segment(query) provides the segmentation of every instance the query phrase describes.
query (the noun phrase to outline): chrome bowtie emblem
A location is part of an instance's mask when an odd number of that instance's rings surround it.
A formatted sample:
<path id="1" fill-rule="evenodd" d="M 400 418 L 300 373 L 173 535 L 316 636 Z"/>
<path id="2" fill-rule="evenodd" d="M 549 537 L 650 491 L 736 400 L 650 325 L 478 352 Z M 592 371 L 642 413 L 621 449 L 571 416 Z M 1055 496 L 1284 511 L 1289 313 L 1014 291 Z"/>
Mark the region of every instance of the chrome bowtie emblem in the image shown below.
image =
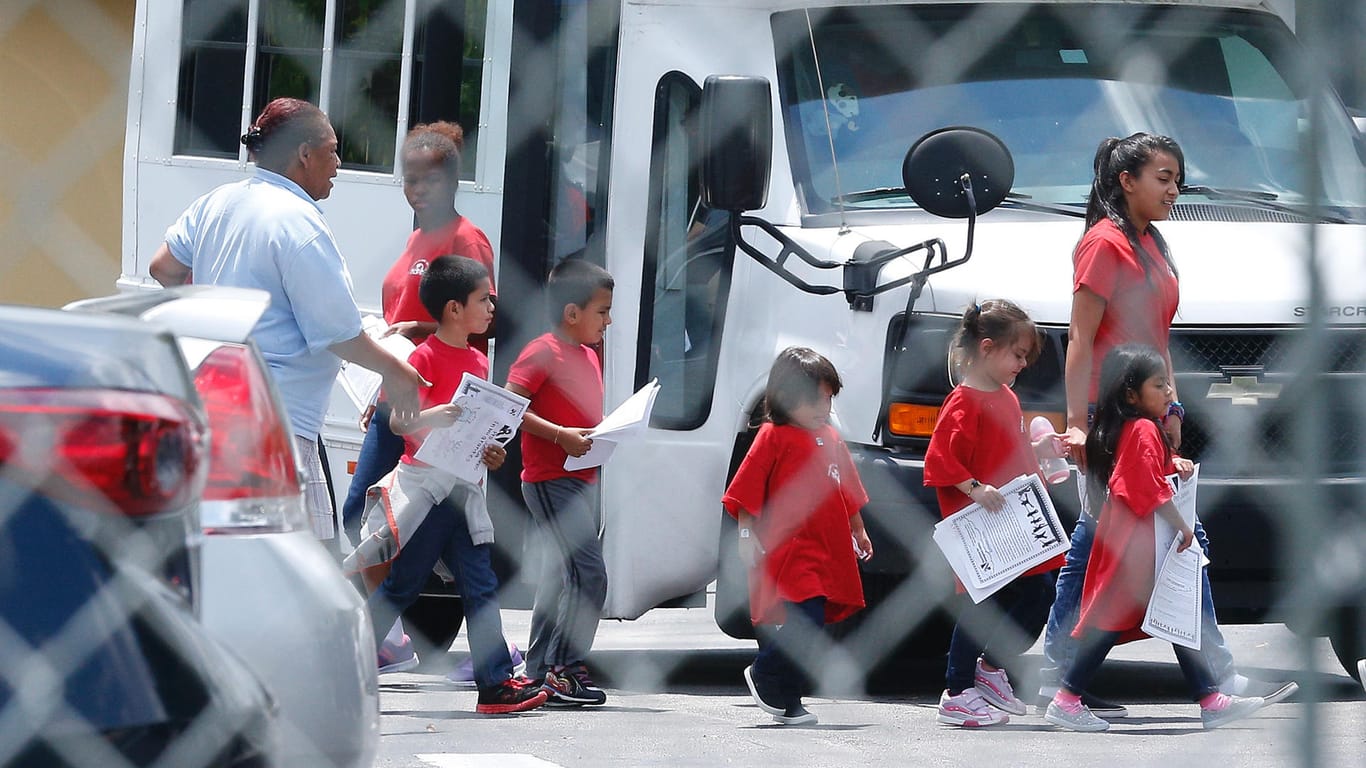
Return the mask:
<path id="1" fill-rule="evenodd" d="M 1277 383 L 1263 382 L 1255 375 L 1230 375 L 1228 381 L 1211 384 L 1205 398 L 1212 399 L 1228 398 L 1233 406 L 1256 406 L 1261 399 L 1273 400 L 1279 396 L 1282 385 Z"/>

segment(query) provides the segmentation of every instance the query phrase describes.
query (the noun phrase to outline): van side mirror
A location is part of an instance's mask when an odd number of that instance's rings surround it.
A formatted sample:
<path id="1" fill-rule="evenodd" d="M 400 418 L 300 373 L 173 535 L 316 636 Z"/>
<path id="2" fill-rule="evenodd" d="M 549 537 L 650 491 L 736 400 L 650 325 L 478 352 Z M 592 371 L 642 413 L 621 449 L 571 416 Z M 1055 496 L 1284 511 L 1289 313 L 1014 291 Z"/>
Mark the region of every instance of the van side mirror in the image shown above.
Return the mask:
<path id="1" fill-rule="evenodd" d="M 1000 139 L 987 131 L 970 127 L 946 127 L 927 133 L 912 145 L 903 162 L 902 175 L 907 194 L 923 209 L 938 216 L 949 218 L 970 218 L 986 213 L 1000 204 L 1011 190 L 1014 176 L 1013 160 L 1008 149 Z"/>
<path id="2" fill-rule="evenodd" d="M 772 152 L 772 113 L 770 85 L 766 78 L 731 75 L 712 75 L 705 79 L 700 106 L 702 153 L 700 185 L 702 205 L 735 213 L 763 208 L 766 203 Z"/>

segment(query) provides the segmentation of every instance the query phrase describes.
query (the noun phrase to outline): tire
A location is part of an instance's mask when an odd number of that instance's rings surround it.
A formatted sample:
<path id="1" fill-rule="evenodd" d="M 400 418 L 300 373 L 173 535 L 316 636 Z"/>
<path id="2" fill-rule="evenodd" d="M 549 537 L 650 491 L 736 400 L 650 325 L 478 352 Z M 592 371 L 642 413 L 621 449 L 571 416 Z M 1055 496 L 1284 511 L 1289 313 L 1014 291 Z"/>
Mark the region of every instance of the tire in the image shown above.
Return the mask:
<path id="1" fill-rule="evenodd" d="M 1366 658 L 1366 612 L 1361 605 L 1341 607 L 1336 613 L 1329 631 L 1329 639 L 1336 656 L 1348 674 L 1358 682 L 1362 681 L 1358 660 Z"/>
<path id="2" fill-rule="evenodd" d="M 463 624 L 463 602 L 453 589 L 443 584 L 438 577 L 431 576 L 427 586 L 417 600 L 403 614 L 404 629 L 411 637 L 419 656 L 426 654 L 433 659 L 446 652 L 458 634 Z"/>

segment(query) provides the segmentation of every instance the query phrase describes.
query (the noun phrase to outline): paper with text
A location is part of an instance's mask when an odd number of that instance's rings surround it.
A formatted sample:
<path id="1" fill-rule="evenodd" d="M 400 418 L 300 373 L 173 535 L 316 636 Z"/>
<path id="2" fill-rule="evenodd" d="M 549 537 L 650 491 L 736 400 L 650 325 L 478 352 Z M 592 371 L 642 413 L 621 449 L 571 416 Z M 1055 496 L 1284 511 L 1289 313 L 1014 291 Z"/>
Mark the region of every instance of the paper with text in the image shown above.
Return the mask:
<path id="1" fill-rule="evenodd" d="M 477 483 L 483 479 L 486 467 L 483 461 L 484 450 L 490 443 L 505 444 L 516 434 L 529 401 L 525 398 L 465 372 L 452 400 L 463 409 L 456 423 L 448 427 L 432 430 L 414 455 L 417 460 L 442 469 L 468 482 Z"/>
<path id="2" fill-rule="evenodd" d="M 975 503 L 936 524 L 933 537 L 975 604 L 980 602 L 1031 568 L 1067 551 L 1071 545 L 1043 484 L 1035 474 L 1019 476 L 998 489 L 1006 500 L 1005 509 L 993 513 Z"/>
<path id="3" fill-rule="evenodd" d="M 368 406 L 376 404 L 382 383 L 382 378 L 380 374 L 353 362 L 344 361 L 337 377 L 344 391 L 358 411 L 364 411 Z M 399 333 L 383 336 L 388 327 L 382 319 L 372 316 L 366 316 L 362 321 L 363 331 L 374 339 L 384 349 L 399 359 L 406 361 L 416 348 L 412 341 Z"/>
<path id="4" fill-rule="evenodd" d="M 656 397 L 660 388 L 657 379 L 652 379 L 603 419 L 588 436 L 593 441 L 590 449 L 581 457 L 568 456 L 563 467 L 567 470 L 574 471 L 603 465 L 609 459 L 618 443 L 637 435 L 647 427 Z"/>
<path id="5" fill-rule="evenodd" d="M 1153 515 L 1155 571 L 1154 585 L 1142 626 L 1143 631 L 1153 637 L 1198 650 L 1201 640 L 1202 567 L 1209 563 L 1198 543 L 1180 553 L 1175 552 L 1179 542 L 1177 529 L 1158 515 Z M 1185 523 L 1193 529 L 1196 521 L 1196 494 L 1199 469 L 1197 464 L 1191 479 L 1185 480 L 1174 474 L 1166 478 L 1174 493 L 1172 500 Z"/>

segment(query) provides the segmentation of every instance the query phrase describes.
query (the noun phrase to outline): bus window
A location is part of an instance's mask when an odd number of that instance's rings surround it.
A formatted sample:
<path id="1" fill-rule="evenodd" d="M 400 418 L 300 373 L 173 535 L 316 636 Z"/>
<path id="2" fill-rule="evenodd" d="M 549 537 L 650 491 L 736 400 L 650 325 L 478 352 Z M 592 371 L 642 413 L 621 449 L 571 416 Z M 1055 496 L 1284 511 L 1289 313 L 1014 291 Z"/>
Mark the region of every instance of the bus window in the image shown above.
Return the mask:
<path id="1" fill-rule="evenodd" d="M 658 377 L 661 387 L 651 420 L 656 427 L 690 429 L 702 425 L 709 413 L 715 379 L 719 335 L 729 277 L 728 219 L 726 213 L 701 206 L 697 172 L 699 146 L 695 124 L 701 89 L 690 79 L 677 72 L 667 74 L 657 86 L 649 194 L 650 210 L 642 283 L 640 344 L 637 360 L 637 384 Z"/>
<path id="2" fill-rule="evenodd" d="M 355 0 L 258 0 L 185 0 L 175 150 L 177 154 L 239 159 L 238 127 L 253 118 L 272 98 L 291 96 L 316 102 L 328 113 L 338 134 L 343 168 L 389 173 L 394 170 L 396 148 L 405 128 L 423 121 L 454 120 L 466 130 L 462 177 L 474 179 L 482 89 L 487 0 L 419 0 L 415 3 L 368 3 Z M 404 73 L 404 34 L 411 34 L 411 70 Z M 241 114 L 243 85 L 250 72 L 249 114 Z M 324 45 L 329 22 L 332 28 L 331 45 Z"/>

